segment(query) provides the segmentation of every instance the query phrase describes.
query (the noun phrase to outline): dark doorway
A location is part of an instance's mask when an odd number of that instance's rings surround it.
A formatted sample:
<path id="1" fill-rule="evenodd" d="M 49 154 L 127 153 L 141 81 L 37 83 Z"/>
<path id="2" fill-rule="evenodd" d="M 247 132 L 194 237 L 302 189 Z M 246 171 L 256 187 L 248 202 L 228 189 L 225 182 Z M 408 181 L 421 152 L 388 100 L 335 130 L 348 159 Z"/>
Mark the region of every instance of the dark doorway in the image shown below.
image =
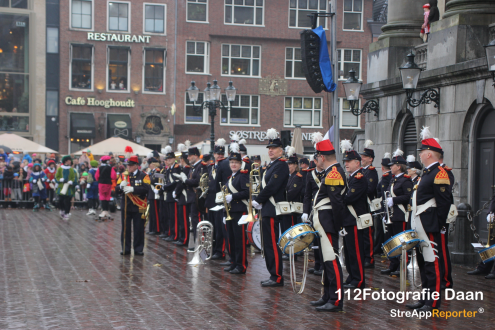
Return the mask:
<path id="1" fill-rule="evenodd" d="M 404 158 L 405 158 L 409 155 L 414 155 L 417 159 L 417 136 L 418 136 L 415 123 L 414 117 L 410 116 L 406 121 L 403 138 L 403 144 Z"/>
<path id="2" fill-rule="evenodd" d="M 161 152 L 161 145 L 159 144 L 145 144 L 144 146 L 147 148 L 151 149 L 158 152 Z"/>
<path id="3" fill-rule="evenodd" d="M 474 169 L 476 170 L 474 191 L 475 193 L 475 201 L 473 208 L 477 210 L 483 207 L 485 203 L 490 201 L 495 191 L 495 142 L 495 111 L 491 106 L 484 111 L 476 129 L 477 135 L 476 165 Z M 474 221 L 479 233 L 484 241 L 487 237 L 487 225 L 486 218 L 489 211 L 489 205 Z"/>

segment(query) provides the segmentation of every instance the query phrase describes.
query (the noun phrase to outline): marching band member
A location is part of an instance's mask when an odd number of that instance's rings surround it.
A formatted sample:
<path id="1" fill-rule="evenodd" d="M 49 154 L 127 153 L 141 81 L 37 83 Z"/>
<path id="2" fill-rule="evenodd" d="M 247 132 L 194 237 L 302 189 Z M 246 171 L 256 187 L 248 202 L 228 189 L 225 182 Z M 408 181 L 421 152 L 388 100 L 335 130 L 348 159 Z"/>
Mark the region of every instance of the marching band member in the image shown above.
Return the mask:
<path id="1" fill-rule="evenodd" d="M 157 235 L 162 231 L 160 227 L 160 215 L 159 217 L 160 209 L 159 207 L 160 203 L 159 194 L 159 190 L 154 187 L 158 183 L 158 179 L 154 177 L 155 173 L 159 172 L 159 161 L 154 157 L 153 153 L 149 153 L 147 159 L 148 166 L 147 171 L 150 181 L 149 189 L 147 197 L 147 201 L 150 207 L 149 210 L 149 230 L 146 234 L 153 235 Z"/>
<path id="2" fill-rule="evenodd" d="M 295 153 L 295 148 L 290 146 L 286 148 L 286 153 L 288 158 L 287 163 L 289 167 L 289 178 L 287 182 L 286 189 L 286 200 L 289 202 L 300 202 L 303 200 L 301 198 L 303 190 L 303 175 L 299 173 L 298 161 L 297 157 Z M 299 223 L 299 213 L 292 213 L 289 215 L 285 215 L 281 227 L 281 232 L 283 233 L 291 227 L 298 223 Z M 284 256 L 284 260 L 288 260 L 288 256 Z"/>
<path id="3" fill-rule="evenodd" d="M 418 263 L 422 276 L 422 281 L 427 284 L 422 289 L 429 289 L 430 295 L 436 291 L 438 295 L 438 299 L 434 299 L 431 295 L 429 299 L 421 300 L 416 303 L 406 305 L 408 308 L 417 309 L 421 311 L 431 311 L 440 307 L 441 301 L 441 279 L 443 278 L 442 269 L 439 263 L 439 253 L 441 256 L 441 241 L 440 232 L 446 221 L 450 209 L 452 198 L 452 193 L 450 187 L 450 180 L 447 171 L 441 167 L 439 161 L 443 152 L 441 146 L 432 136 L 428 127 L 424 127 L 421 133 L 422 141 L 422 146 L 419 154 L 421 161 L 425 167 L 422 177 L 412 197 L 412 211 L 411 228 L 417 231 L 419 238 L 423 240 L 425 245 L 420 249 L 421 253 L 418 256 Z"/>
<path id="4" fill-rule="evenodd" d="M 369 212 L 367 200 L 367 189 L 368 185 L 361 169 L 361 156 L 353 149 L 350 140 L 342 140 L 341 145 L 344 156 L 345 167 L 348 174 L 348 188 L 344 197 L 344 201 L 349 211 L 343 219 L 343 223 L 344 229 L 341 235 L 344 237 L 344 248 L 346 268 L 349 274 L 345 282 L 344 288 L 363 288 L 365 285 L 364 268 L 364 245 L 363 239 L 364 231 L 357 228 L 357 221 L 358 217 Z"/>
<path id="5" fill-rule="evenodd" d="M 249 196 L 249 169 L 241 170 L 243 161 L 239 149 L 239 145 L 233 142 L 230 146 L 231 153 L 229 157 L 229 162 L 232 174 L 228 181 L 227 186 L 229 194 L 225 197 L 230 206 L 229 213 L 232 219 L 226 222 L 229 238 L 230 250 L 232 254 L 232 264 L 224 269 L 232 274 L 245 274 L 248 266 L 247 255 L 247 251 L 246 225 L 238 225 L 238 222 L 243 215 L 247 214 L 247 208 Z M 226 210 L 223 210 L 224 216 L 226 217 Z"/>
<path id="6" fill-rule="evenodd" d="M 407 165 L 406 161 L 403 157 L 403 150 L 397 149 L 394 153 L 390 165 L 393 177 L 387 190 L 390 192 L 390 196 L 384 201 L 393 212 L 393 216 L 391 218 L 392 224 L 387 225 L 387 229 L 392 237 L 406 230 L 406 224 L 409 217 L 408 207 L 413 188 L 413 184 L 409 175 L 405 174 Z M 400 258 L 391 258 L 388 269 L 381 270 L 382 274 L 399 276 L 400 274 L 399 268 L 400 264 Z"/>
<path id="7" fill-rule="evenodd" d="M 268 149 L 268 154 L 271 161 L 267 166 L 263 173 L 260 193 L 252 202 L 252 206 L 261 211 L 262 220 L 261 227 L 263 238 L 263 247 L 266 265 L 270 275 L 269 279 L 260 283 L 264 287 L 284 286 L 283 272 L 282 253 L 277 243 L 279 236 L 279 227 L 281 220 L 276 211 L 276 203 L 284 200 L 284 187 L 286 187 L 289 174 L 289 169 L 284 158 L 282 158 L 284 152 L 282 143 L 278 137 L 278 132 L 273 128 L 267 130 L 267 137 L 269 140 Z"/>
<path id="8" fill-rule="evenodd" d="M 390 181 L 392 177 L 390 168 L 388 164 L 390 163 L 391 154 L 387 152 L 382 159 L 381 164 L 382 176 L 377 186 L 377 196 L 383 200 L 384 202 L 385 198 L 384 193 L 388 188 Z M 374 222 L 376 232 L 374 246 L 374 255 L 377 256 L 383 255 L 382 246 L 386 239 L 386 237 L 389 238 L 389 233 L 385 233 L 384 224 L 382 220 Z M 378 213 L 383 213 L 385 210 L 382 202 L 382 207 Z"/>
<path id="9" fill-rule="evenodd" d="M 307 158 L 303 157 L 304 158 L 299 159 L 299 163 L 300 173 L 302 174 L 303 178 L 303 183 L 305 184 L 307 181 L 307 176 L 311 171 L 311 169 L 309 167 L 309 161 Z M 304 192 L 304 187 L 303 190 Z"/>
<path id="10" fill-rule="evenodd" d="M 240 152 L 243 162 L 242 166 L 242 170 L 246 169 L 250 172 L 252 167 L 252 163 L 251 159 L 247 156 L 247 148 L 245 147 L 246 141 L 245 139 L 241 139 L 240 141 L 239 139 L 239 148 Z"/>
<path id="11" fill-rule="evenodd" d="M 166 241 L 178 241 L 179 239 L 178 203 L 176 199 L 173 195 L 177 185 L 177 181 L 174 176 L 174 174 L 180 174 L 181 170 L 179 164 L 176 163 L 175 154 L 170 146 L 164 147 L 166 169 L 162 172 L 165 176 L 164 180 L 165 184 L 162 188 L 164 192 L 164 197 L 169 229 L 169 236 L 163 239 Z"/>
<path id="12" fill-rule="evenodd" d="M 187 178 L 191 168 L 189 165 L 187 151 L 189 147 L 188 145 L 189 141 L 186 141 L 185 144 L 178 144 L 178 151 L 181 152 L 180 161 L 180 174 L 175 173 L 173 174 L 174 178 L 178 182 L 172 196 L 178 201 L 178 216 L 177 214 L 178 221 L 179 239 L 174 244 L 181 246 L 187 245 L 189 240 L 189 221 L 190 203 L 192 203 L 189 196 L 188 196 L 184 182 Z"/>
<path id="13" fill-rule="evenodd" d="M 116 190 L 117 194 L 122 194 L 121 211 L 122 224 L 121 239 L 122 250 L 121 255 L 127 255 L 131 253 L 131 229 L 134 233 L 133 246 L 135 255 L 144 255 L 144 241 L 145 219 L 141 218 L 147 207 L 146 197 L 148 193 L 150 182 L 149 176 L 145 173 L 139 170 L 139 161 L 138 157 L 134 155 L 127 159 L 127 169 L 128 175 L 121 174 L 117 181 Z"/>
<path id="14" fill-rule="evenodd" d="M 376 198 L 378 181 L 378 174 L 375 167 L 372 164 L 375 157 L 374 150 L 369 147 L 374 143 L 370 140 L 366 140 L 364 146 L 364 151 L 360 153 L 361 157 L 361 163 L 363 167 L 362 171 L 364 175 L 368 185 L 367 193 L 368 203 L 370 203 Z M 365 259 L 365 268 L 374 268 L 374 239 L 373 241 L 374 233 L 374 226 L 371 226 L 363 230 L 364 234 L 363 236 Z"/>
<path id="15" fill-rule="evenodd" d="M 343 288 L 343 274 L 341 265 L 338 257 L 339 249 L 339 231 L 342 227 L 342 221 L 349 212 L 346 207 L 344 200 L 344 196 L 347 184 L 344 171 L 337 161 L 334 148 L 331 142 L 327 139 L 320 141 L 317 140 L 322 138 L 321 134 L 312 140 L 316 143 L 316 153 L 314 159 L 317 167 L 325 169 L 322 178 L 324 178 L 316 194 L 312 203 L 313 211 L 313 222 L 314 228 L 319 232 L 321 254 L 323 258 L 324 276 L 324 290 L 323 295 L 319 300 L 310 302 L 311 306 L 316 306 L 316 311 L 337 312 L 343 310 L 344 289 Z"/>
<path id="16" fill-rule="evenodd" d="M 412 177 L 411 178 L 412 183 L 413 181 L 413 186 L 419 183 L 421 172 L 422 174 L 422 166 L 416 159 L 414 155 L 408 155 L 407 158 L 407 174 Z"/>
<path id="17" fill-rule="evenodd" d="M 114 168 L 109 165 L 108 162 L 110 160 L 110 156 L 103 156 L 100 160 L 100 166 L 97 171 L 94 178 L 98 181 L 99 197 L 102 210 L 101 214 L 97 217 L 101 220 L 104 221 L 108 219 L 113 220 L 109 213 L 109 203 L 111 198 L 112 184 L 112 180 L 116 180 L 117 176 Z"/>
<path id="18" fill-rule="evenodd" d="M 59 196 L 59 201 L 60 215 L 63 220 L 69 220 L 70 215 L 71 203 L 72 198 L 75 192 L 75 187 L 74 182 L 77 182 L 77 174 L 75 170 L 71 167 L 72 159 L 70 155 L 65 155 L 67 156 L 62 157 L 62 165 L 58 168 L 56 173 L 55 178 L 58 184 L 57 193 Z"/>
<path id="19" fill-rule="evenodd" d="M 256 169 L 260 169 L 261 165 L 261 156 L 259 155 L 253 155 L 251 158 L 251 162 L 255 164 L 256 164 L 255 167 Z"/>
<path id="20" fill-rule="evenodd" d="M 166 194 L 163 188 L 166 182 L 165 178 L 167 167 L 165 163 L 165 159 L 167 151 L 171 151 L 171 146 L 166 147 L 161 149 L 161 153 L 165 156 L 160 156 L 159 160 L 160 160 L 159 168 L 156 173 L 163 175 L 163 179 L 162 179 L 158 190 L 159 200 L 159 211 L 160 209 L 159 216 L 160 219 L 159 224 L 161 229 L 161 233 L 159 237 L 164 240 L 169 237 L 171 233 L 170 234 L 171 229 L 169 225 L 169 214 L 167 209 L 166 198 Z"/>
<path id="21" fill-rule="evenodd" d="M 441 234 L 442 252 L 441 257 L 444 277 L 442 279 L 442 289 L 449 288 L 453 288 L 452 269 L 450 254 L 448 247 L 449 223 L 446 222 L 443 227 L 440 233 Z M 450 183 L 449 191 L 453 192 L 453 186 L 455 182 L 455 178 L 451 168 L 447 166 L 443 162 L 443 152 L 442 152 L 439 160 L 440 164 L 446 171 L 449 177 Z M 451 204 L 454 204 L 453 194 L 451 194 Z M 437 138 L 437 142 L 439 141 Z"/>

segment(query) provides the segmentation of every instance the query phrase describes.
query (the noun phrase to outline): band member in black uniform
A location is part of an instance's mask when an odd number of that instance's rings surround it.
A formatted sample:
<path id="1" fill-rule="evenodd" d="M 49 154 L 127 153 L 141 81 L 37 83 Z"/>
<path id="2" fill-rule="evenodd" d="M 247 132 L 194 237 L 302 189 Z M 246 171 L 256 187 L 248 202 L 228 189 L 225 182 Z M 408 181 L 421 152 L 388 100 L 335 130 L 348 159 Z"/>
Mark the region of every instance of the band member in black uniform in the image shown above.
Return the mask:
<path id="1" fill-rule="evenodd" d="M 178 208 L 178 204 L 176 200 L 173 195 L 175 189 L 177 185 L 177 180 L 174 176 L 174 174 L 180 174 L 180 166 L 176 163 L 175 154 L 170 146 L 166 146 L 164 152 L 165 150 L 165 162 L 166 168 L 162 172 L 165 176 L 164 180 L 165 184 L 163 185 L 162 189 L 164 193 L 165 209 L 167 215 L 169 230 L 169 234 L 167 238 L 164 238 L 165 241 L 177 241 L 179 238 Z"/>
<path id="2" fill-rule="evenodd" d="M 313 212 L 313 222 L 314 228 L 318 231 L 320 238 L 320 246 L 324 269 L 324 291 L 323 295 L 319 300 L 310 302 L 311 306 L 316 306 L 317 311 L 337 312 L 343 310 L 344 291 L 343 284 L 343 274 L 341 265 L 338 257 L 339 249 L 339 232 L 342 228 L 343 224 L 342 220 L 350 214 L 344 202 L 344 196 L 347 184 L 344 171 L 336 159 L 334 147 L 328 139 L 321 141 L 317 141 L 322 138 L 320 133 L 317 137 L 313 136 L 313 140 L 316 144 L 316 149 L 315 162 L 317 167 L 325 169 L 322 176 L 323 180 L 312 204 Z"/>
<path id="3" fill-rule="evenodd" d="M 369 147 L 374 143 L 370 140 L 366 140 L 364 146 L 364 151 L 360 153 L 361 157 L 361 164 L 363 168 L 362 171 L 364 175 L 368 185 L 367 191 L 368 203 L 372 201 L 376 198 L 378 181 L 378 174 L 375 167 L 372 164 L 375 157 L 374 150 Z M 374 268 L 374 236 L 374 226 L 371 226 L 363 230 L 363 239 L 365 258 L 365 268 Z M 375 219 L 374 223 L 375 222 L 381 219 Z"/>
<path id="4" fill-rule="evenodd" d="M 381 162 L 382 177 L 377 186 L 377 196 L 382 199 L 382 202 L 385 200 L 384 195 L 385 192 L 388 188 L 390 181 L 392 177 L 390 168 L 388 164 L 390 163 L 391 153 L 385 153 L 384 157 Z M 378 256 L 383 255 L 382 245 L 385 241 L 385 237 L 389 234 L 384 232 L 385 225 L 382 219 L 374 223 L 376 232 L 374 244 L 374 256 Z M 382 203 L 382 207 L 378 213 L 382 213 L 385 211 L 383 203 Z"/>
<path id="5" fill-rule="evenodd" d="M 239 149 L 238 143 L 231 143 L 230 148 L 231 152 L 229 158 L 229 162 L 232 174 L 227 183 L 228 194 L 225 198 L 230 205 L 229 215 L 233 219 L 225 221 L 228 231 L 232 263 L 223 270 L 233 274 L 245 274 L 248 266 L 247 255 L 247 248 L 246 225 L 238 225 L 240 218 L 247 213 L 247 208 L 249 196 L 249 169 L 241 170 L 243 161 Z M 225 209 L 222 211 L 227 219 L 227 213 Z"/>
<path id="6" fill-rule="evenodd" d="M 306 184 L 307 180 L 307 176 L 311 171 L 311 169 L 309 167 L 309 160 L 306 158 L 301 158 L 300 160 L 299 158 L 299 163 L 300 173 L 302 174 L 303 178 L 303 183 Z M 303 188 L 303 192 L 305 189 L 306 188 Z"/>
<path id="7" fill-rule="evenodd" d="M 394 154 L 390 164 L 393 177 L 387 190 L 390 192 L 390 196 L 384 201 L 390 209 L 393 209 L 393 215 L 391 218 L 392 224 L 387 225 L 387 229 L 392 237 L 406 230 L 406 223 L 409 219 L 408 208 L 413 188 L 413 184 L 409 175 L 405 174 L 407 165 L 406 161 L 403 157 L 403 150 L 397 149 Z M 399 268 L 400 262 L 400 258 L 391 258 L 389 268 L 381 271 L 382 274 L 393 275 L 399 276 L 400 274 Z"/>
<path id="8" fill-rule="evenodd" d="M 177 149 L 181 152 L 180 161 L 180 173 L 172 175 L 178 182 L 172 196 L 178 201 L 178 221 L 179 239 L 173 244 L 184 246 L 188 244 L 189 238 L 189 219 L 190 205 L 193 201 L 187 192 L 187 188 L 184 182 L 188 177 L 191 168 L 187 159 L 188 155 L 187 154 L 188 146 L 185 144 L 179 144 Z"/>
<path id="9" fill-rule="evenodd" d="M 251 162 L 255 164 L 256 164 L 255 167 L 256 169 L 260 169 L 261 165 L 261 159 L 260 155 L 253 155 L 251 158 Z"/>
<path id="10" fill-rule="evenodd" d="M 298 162 L 294 147 L 286 147 L 287 161 L 289 168 L 289 177 L 286 188 L 286 202 L 295 202 L 299 203 L 302 202 L 303 185 L 303 176 L 299 173 Z M 284 218 L 281 225 L 281 233 L 283 233 L 291 227 L 298 223 L 299 223 L 299 213 L 292 213 L 289 215 L 284 215 L 283 218 Z M 288 260 L 288 256 L 284 256 L 283 260 Z"/>
<path id="11" fill-rule="evenodd" d="M 216 141 L 213 154 L 215 163 L 209 166 L 208 165 L 209 183 L 208 192 L 205 205 L 208 210 L 208 215 L 209 221 L 213 224 L 215 239 L 213 247 L 213 254 L 211 259 L 225 259 L 226 241 L 224 234 L 225 230 L 221 229 L 226 227 L 223 223 L 223 211 L 212 211 L 211 208 L 214 208 L 221 203 L 216 203 L 216 182 L 219 162 L 224 160 L 226 139 L 221 138 Z"/>
<path id="12" fill-rule="evenodd" d="M 154 188 L 157 183 L 158 185 L 158 179 L 154 175 L 155 173 L 159 173 L 159 161 L 150 154 L 147 161 L 148 165 L 148 175 L 150 179 L 150 182 L 147 200 L 150 206 L 149 213 L 149 230 L 146 234 L 153 235 L 157 235 L 161 232 L 160 225 L 160 207 L 159 209 L 160 201 L 159 190 Z"/>
<path id="13" fill-rule="evenodd" d="M 251 171 L 252 167 L 252 162 L 248 155 L 247 154 L 247 148 L 245 147 L 246 141 L 245 139 L 241 139 L 238 144 L 239 144 L 239 148 L 243 163 L 242 166 L 242 170 L 248 169 L 246 170 Z"/>
<path id="14" fill-rule="evenodd" d="M 438 299 L 433 298 L 422 300 L 416 303 L 405 305 L 409 308 L 418 309 L 421 311 L 431 311 L 440 307 L 441 301 L 441 280 L 443 276 L 439 258 L 442 253 L 440 232 L 443 226 L 445 225 L 452 201 L 452 193 L 450 187 L 450 180 L 447 171 L 441 167 L 439 161 L 443 152 L 441 146 L 432 136 L 428 127 L 424 127 L 421 133 L 422 141 L 422 146 L 419 154 L 421 161 L 425 167 L 424 172 L 411 201 L 412 208 L 411 227 L 418 233 L 418 237 L 425 242 L 418 257 L 418 262 L 422 278 L 422 282 L 427 284 L 422 289 L 429 289 L 430 295 L 436 291 L 438 295 Z"/>
<path id="15" fill-rule="evenodd" d="M 441 259 L 441 264 L 443 268 L 443 272 L 444 276 L 442 279 L 442 283 L 441 285 L 442 289 L 449 288 L 453 288 L 452 269 L 451 260 L 450 256 L 450 252 L 448 248 L 449 225 L 450 224 L 446 222 L 440 233 L 441 235 L 442 250 Z M 455 182 L 455 178 L 451 168 L 447 166 L 443 162 L 443 152 L 439 160 L 440 164 L 446 171 L 449 177 L 450 183 L 450 190 L 452 194 L 451 204 L 454 205 L 453 192 L 453 186 Z"/>
<path id="16" fill-rule="evenodd" d="M 413 186 L 417 184 L 419 182 L 422 171 L 422 165 L 417 161 L 414 155 L 408 155 L 407 158 L 407 173 L 411 178 L 412 183 L 413 181 Z"/>
<path id="17" fill-rule="evenodd" d="M 270 279 L 261 282 L 262 287 L 275 287 L 284 285 L 283 272 L 282 253 L 277 243 L 279 238 L 279 226 L 282 219 L 276 213 L 276 203 L 284 201 L 284 188 L 286 187 L 289 174 L 289 169 L 285 159 L 282 158 L 284 152 L 281 140 L 277 137 L 278 133 L 272 128 L 267 130 L 267 137 L 269 140 L 268 149 L 268 154 L 271 161 L 263 172 L 260 194 L 252 201 L 252 206 L 261 211 L 262 220 L 261 227 L 263 238 L 263 246 L 266 266 L 270 274 Z"/>
<path id="18" fill-rule="evenodd" d="M 344 197 L 344 202 L 347 206 L 349 213 L 343 219 L 344 230 L 342 232 L 344 239 L 344 248 L 346 268 L 349 274 L 345 282 L 344 288 L 362 288 L 365 286 L 364 265 L 364 245 L 363 239 L 364 231 L 357 228 L 357 218 L 362 215 L 369 213 L 369 206 L 367 202 L 367 182 L 361 170 L 361 156 L 353 149 L 350 140 L 341 140 L 341 147 L 344 154 L 343 159 L 345 163 L 346 172 L 348 173 L 348 188 Z"/>
<path id="19" fill-rule="evenodd" d="M 145 219 L 142 218 L 147 206 L 146 197 L 148 193 L 150 181 L 148 175 L 138 169 L 140 163 L 137 156 L 131 156 L 127 162 L 127 168 L 128 176 L 121 174 L 117 181 L 116 192 L 122 195 L 121 209 L 122 217 L 121 243 L 122 249 L 121 255 L 127 255 L 131 253 L 131 229 L 134 232 L 133 245 L 135 255 L 144 255 L 144 243 Z"/>

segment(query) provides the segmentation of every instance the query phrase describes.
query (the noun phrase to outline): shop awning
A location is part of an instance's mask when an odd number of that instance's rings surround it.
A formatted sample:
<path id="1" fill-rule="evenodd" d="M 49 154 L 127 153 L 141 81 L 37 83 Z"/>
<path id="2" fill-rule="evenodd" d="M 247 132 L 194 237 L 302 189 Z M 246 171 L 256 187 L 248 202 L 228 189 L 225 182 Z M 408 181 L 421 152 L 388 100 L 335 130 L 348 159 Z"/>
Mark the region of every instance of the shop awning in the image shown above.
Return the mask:
<path id="1" fill-rule="evenodd" d="M 96 130 L 94 116 L 92 113 L 71 113 L 70 120 L 70 138 L 90 139 L 95 138 L 96 134 Z"/>
<path id="2" fill-rule="evenodd" d="M 128 114 L 107 114 L 107 138 L 115 137 L 119 137 L 124 139 L 131 140 L 132 138 L 132 128 L 131 119 Z"/>

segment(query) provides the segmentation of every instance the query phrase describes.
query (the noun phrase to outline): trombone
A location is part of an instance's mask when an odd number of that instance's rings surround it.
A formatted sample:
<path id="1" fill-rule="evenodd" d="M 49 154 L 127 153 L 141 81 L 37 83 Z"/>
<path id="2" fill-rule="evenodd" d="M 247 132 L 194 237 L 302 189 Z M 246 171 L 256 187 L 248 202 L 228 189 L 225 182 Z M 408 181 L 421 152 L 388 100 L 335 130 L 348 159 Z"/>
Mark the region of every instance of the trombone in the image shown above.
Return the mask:
<path id="1" fill-rule="evenodd" d="M 260 178 L 260 169 L 256 168 L 256 164 L 252 163 L 251 170 L 249 176 L 249 192 L 248 213 L 247 218 L 241 223 L 238 224 L 241 225 L 251 222 L 257 221 L 255 215 L 255 211 L 252 206 L 253 195 L 259 194 L 260 190 L 260 184 L 259 186 Z"/>
<path id="2" fill-rule="evenodd" d="M 227 217 L 226 216 L 226 221 L 228 221 L 232 220 L 232 219 L 229 212 L 230 208 L 230 206 L 227 202 L 226 197 L 228 194 L 228 190 L 227 186 L 223 185 L 221 189 L 223 201 Z"/>

